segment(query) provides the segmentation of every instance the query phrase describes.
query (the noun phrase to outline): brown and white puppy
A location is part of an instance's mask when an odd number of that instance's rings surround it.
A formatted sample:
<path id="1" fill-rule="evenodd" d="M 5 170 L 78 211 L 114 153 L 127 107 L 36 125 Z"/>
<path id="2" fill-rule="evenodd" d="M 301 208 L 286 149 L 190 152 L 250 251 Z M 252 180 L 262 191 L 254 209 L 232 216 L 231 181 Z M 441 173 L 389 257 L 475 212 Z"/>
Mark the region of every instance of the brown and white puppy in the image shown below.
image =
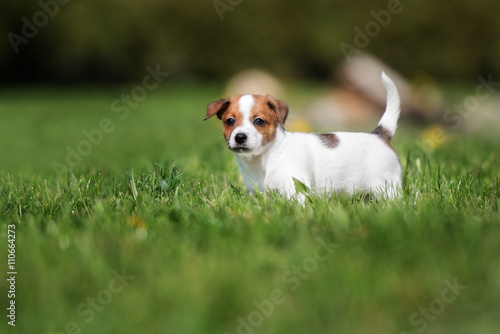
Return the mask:
<path id="1" fill-rule="evenodd" d="M 387 95 L 387 108 L 376 129 L 371 133 L 334 132 L 325 134 L 292 133 L 284 130 L 284 126 L 288 113 L 288 105 L 270 96 L 252 95 L 239 95 L 215 101 L 208 106 L 205 120 L 215 115 L 223 122 L 223 133 L 229 148 L 236 154 L 241 173 L 249 192 L 275 190 L 291 198 L 296 194 L 294 178 L 306 185 L 311 190 L 319 194 L 326 194 L 334 192 L 346 192 L 351 194 L 358 192 L 370 193 L 377 196 L 386 195 L 390 197 L 396 196 L 401 186 L 401 169 L 398 156 L 389 143 L 395 132 L 400 112 L 398 92 L 394 82 L 383 72 L 382 79 Z M 303 202 L 302 194 L 298 199 Z"/>

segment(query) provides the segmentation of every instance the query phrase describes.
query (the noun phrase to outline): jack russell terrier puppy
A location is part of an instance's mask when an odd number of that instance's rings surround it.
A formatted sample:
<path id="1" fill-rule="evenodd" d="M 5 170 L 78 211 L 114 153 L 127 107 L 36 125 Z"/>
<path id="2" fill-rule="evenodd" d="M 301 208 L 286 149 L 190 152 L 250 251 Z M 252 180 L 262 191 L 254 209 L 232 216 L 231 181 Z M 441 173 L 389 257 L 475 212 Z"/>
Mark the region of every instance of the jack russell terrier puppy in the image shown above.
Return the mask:
<path id="1" fill-rule="evenodd" d="M 235 153 L 245 183 L 250 194 L 260 190 L 275 190 L 291 199 L 296 196 L 295 179 L 301 182 L 316 194 L 327 194 L 337 192 L 352 194 L 361 192 L 379 197 L 386 195 L 390 198 L 397 196 L 401 187 L 401 168 L 398 157 L 390 144 L 391 139 L 395 133 L 400 112 L 400 100 L 396 84 L 382 71 L 382 80 L 387 96 L 386 110 L 376 128 L 372 133 L 335 132 L 322 134 L 311 134 L 285 131 L 284 124 L 288 114 L 288 105 L 270 96 L 252 95 L 240 95 L 218 100 L 208 105 L 205 120 L 215 115 L 223 122 L 223 134 L 230 150 Z M 304 196 L 299 194 L 298 198 L 303 204 Z"/>

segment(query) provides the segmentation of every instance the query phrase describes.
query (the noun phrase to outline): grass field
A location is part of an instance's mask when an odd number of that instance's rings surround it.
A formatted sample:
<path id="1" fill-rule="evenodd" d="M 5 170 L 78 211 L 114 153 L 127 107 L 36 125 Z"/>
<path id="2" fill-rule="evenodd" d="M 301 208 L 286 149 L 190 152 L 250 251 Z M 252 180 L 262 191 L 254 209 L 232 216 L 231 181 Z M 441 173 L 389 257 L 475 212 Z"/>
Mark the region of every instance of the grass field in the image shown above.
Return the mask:
<path id="1" fill-rule="evenodd" d="M 6 273 L 1 278 L 2 333 L 347 333 L 497 333 L 500 326 L 500 167 L 499 135 L 448 133 L 446 142 L 434 152 L 425 151 L 417 144 L 423 129 L 402 125 L 393 141 L 404 169 L 402 198 L 391 202 L 341 197 L 309 197 L 304 208 L 274 194 L 247 196 L 233 156 L 226 148 L 217 121 L 202 122 L 207 104 L 218 97 L 219 86 L 166 84 L 129 110 L 128 116 L 112 111 L 112 102 L 131 89 L 36 90 L 22 89 L 0 93 L 0 153 L 1 272 L 7 267 L 7 231 L 10 224 L 16 225 L 16 327 L 7 326 L 8 303 Z M 105 117 L 109 120 L 98 144 L 85 147 L 83 129 L 93 134 Z M 54 163 L 67 164 L 68 149 L 79 149 L 87 155 L 69 159 L 76 167 L 70 172 L 55 173 Z M 310 90 L 302 89 L 305 98 Z"/>

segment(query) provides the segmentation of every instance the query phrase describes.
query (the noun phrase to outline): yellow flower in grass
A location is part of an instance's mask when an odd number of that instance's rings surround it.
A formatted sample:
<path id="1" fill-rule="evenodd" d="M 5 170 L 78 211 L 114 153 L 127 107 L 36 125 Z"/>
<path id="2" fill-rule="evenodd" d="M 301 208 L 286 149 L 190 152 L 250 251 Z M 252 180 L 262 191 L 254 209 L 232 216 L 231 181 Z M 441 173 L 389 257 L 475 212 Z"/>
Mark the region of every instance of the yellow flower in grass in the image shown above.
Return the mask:
<path id="1" fill-rule="evenodd" d="M 307 119 L 303 117 L 298 116 L 291 119 L 289 120 L 286 127 L 287 130 L 293 132 L 303 132 L 308 133 L 313 132 L 313 128 L 311 124 Z"/>
<path id="2" fill-rule="evenodd" d="M 422 132 L 420 146 L 424 148 L 427 151 L 433 151 L 443 146 L 447 139 L 446 133 L 443 127 L 437 124 L 428 127 Z"/>
<path id="3" fill-rule="evenodd" d="M 142 219 L 134 215 L 129 218 L 129 222 L 131 226 L 135 228 L 135 235 L 136 239 L 141 240 L 143 240 L 147 238 L 148 231 L 147 230 L 147 223 Z"/>

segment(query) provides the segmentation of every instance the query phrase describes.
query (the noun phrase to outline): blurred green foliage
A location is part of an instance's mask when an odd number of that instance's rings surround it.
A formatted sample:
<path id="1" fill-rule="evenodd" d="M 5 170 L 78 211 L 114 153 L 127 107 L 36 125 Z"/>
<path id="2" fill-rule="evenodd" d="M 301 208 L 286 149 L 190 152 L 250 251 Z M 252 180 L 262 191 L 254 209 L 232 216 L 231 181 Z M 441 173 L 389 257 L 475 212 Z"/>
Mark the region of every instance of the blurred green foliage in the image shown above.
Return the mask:
<path id="1" fill-rule="evenodd" d="M 34 15 L 42 10 L 40 3 L 47 4 L 45 8 L 54 8 L 55 0 L 27 1 L 4 1 L 0 6 L 0 35 L 4 36 L 0 54 L 0 78 L 4 83 L 33 81 L 54 82 L 97 81 L 114 82 L 141 78 L 145 66 L 162 63 L 165 69 L 180 77 L 200 77 L 206 79 L 226 78 L 238 70 L 250 67 L 261 67 L 283 77 L 320 79 L 328 76 L 336 65 L 345 58 L 339 45 L 343 42 L 353 45 L 356 34 L 353 28 L 358 27 L 363 31 L 368 23 L 375 20 L 372 12 L 385 11 L 392 0 L 329 1 L 325 0 L 297 1 L 282 0 L 262 1 L 219 0 L 229 9 L 219 16 L 214 6 L 214 0 L 169 1 L 161 0 L 104 0 L 70 1 L 66 4 L 57 4 L 57 10 L 27 43 L 19 44 L 19 53 L 15 53 L 8 36 L 10 32 L 22 37 L 23 17 L 32 23 Z M 400 13 L 391 16 L 389 23 L 373 36 L 363 50 L 371 52 L 408 76 L 423 71 L 442 79 L 473 79 L 482 73 L 500 73 L 500 2 L 493 0 L 440 2 L 429 0 L 402 0 Z"/>

